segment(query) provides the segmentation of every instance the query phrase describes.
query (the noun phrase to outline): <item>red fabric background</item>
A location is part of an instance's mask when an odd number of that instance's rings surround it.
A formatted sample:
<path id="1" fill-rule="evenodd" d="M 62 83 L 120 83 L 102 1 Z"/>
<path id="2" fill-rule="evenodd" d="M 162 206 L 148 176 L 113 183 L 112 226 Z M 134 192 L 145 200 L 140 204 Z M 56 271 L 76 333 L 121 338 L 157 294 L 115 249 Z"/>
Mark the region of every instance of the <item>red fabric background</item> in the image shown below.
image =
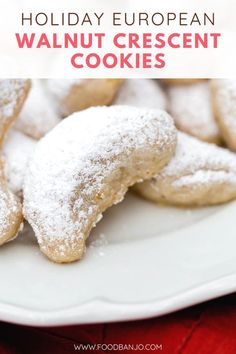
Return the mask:
<path id="1" fill-rule="evenodd" d="M 123 343 L 128 344 L 143 343 L 155 343 L 162 344 L 163 350 L 149 351 L 149 353 L 182 354 L 236 354 L 236 294 L 206 303 L 163 317 L 140 321 L 118 323 L 51 328 L 40 328 L 26 327 L 3 323 L 0 323 L 0 354 L 64 354 L 84 352 L 89 353 L 105 353 L 101 350 L 93 351 L 74 351 L 74 344 L 85 343 L 83 344 L 112 343 Z M 106 353 L 112 352 L 107 349 Z M 136 351 L 137 354 L 143 351 Z"/>

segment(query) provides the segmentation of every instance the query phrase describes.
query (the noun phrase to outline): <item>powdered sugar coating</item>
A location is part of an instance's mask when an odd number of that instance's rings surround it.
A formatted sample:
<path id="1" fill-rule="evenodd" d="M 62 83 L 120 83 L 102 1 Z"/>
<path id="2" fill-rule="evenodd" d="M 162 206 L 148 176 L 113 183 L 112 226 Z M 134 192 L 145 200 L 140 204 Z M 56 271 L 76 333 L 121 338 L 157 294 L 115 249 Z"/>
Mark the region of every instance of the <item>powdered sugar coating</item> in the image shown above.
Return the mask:
<path id="1" fill-rule="evenodd" d="M 84 243 L 92 227 L 101 219 L 103 211 L 108 207 L 122 200 L 127 188 L 136 182 L 154 175 L 170 158 L 174 151 L 176 139 L 176 132 L 171 118 L 164 111 L 142 109 L 128 106 L 113 106 L 109 107 L 96 107 L 74 114 L 62 122 L 42 139 L 37 145 L 34 155 L 29 166 L 29 172 L 25 180 L 24 195 L 24 210 L 25 216 L 33 228 L 42 250 L 47 254 L 51 251 L 45 241 L 50 242 L 58 241 L 60 245 L 52 250 L 56 255 L 56 261 L 67 261 L 68 252 L 73 253 L 76 247 L 84 248 Z M 76 256 L 71 260 L 78 259 L 79 249 Z"/>
<path id="2" fill-rule="evenodd" d="M 231 149 L 236 150 L 236 79 L 220 79 L 216 80 L 212 80 L 211 84 L 213 92 L 213 99 L 217 120 L 221 130 L 224 139 L 227 144 Z"/>
<path id="3" fill-rule="evenodd" d="M 14 130 L 10 130 L 7 136 L 3 146 L 3 155 L 5 159 L 5 174 L 9 184 L 10 189 L 16 194 L 20 196 L 22 192 L 23 186 L 24 177 L 26 173 L 30 156 L 33 154 L 34 148 L 36 144 L 36 141 L 20 132 Z"/>
<path id="4" fill-rule="evenodd" d="M 44 80 L 38 80 L 36 79 L 32 81 L 32 86 L 26 101 L 24 105 L 20 115 L 15 125 L 16 129 L 26 134 L 35 139 L 39 139 L 43 136 L 55 126 L 60 122 L 61 118 L 59 114 L 57 106 L 54 99 L 47 90 L 45 86 Z"/>
<path id="5" fill-rule="evenodd" d="M 8 80 L 0 80 L 0 118 L 3 119 L 7 119 L 13 115 L 19 99 L 24 96 L 25 90 L 25 86 L 26 80 L 22 79 L 12 79 Z"/>
<path id="6" fill-rule="evenodd" d="M 167 106 L 167 100 L 164 91 L 158 82 L 150 79 L 131 79 L 125 81 L 119 91 L 114 101 L 114 105 L 132 105 L 138 107 L 145 107 L 155 109 L 161 109 L 166 110 Z"/>
<path id="7" fill-rule="evenodd" d="M 114 97 L 123 81 L 124 80 L 118 79 L 51 79 L 47 81 L 47 88 L 51 93 L 54 99 L 58 106 L 61 115 L 65 117 L 75 112 L 83 110 L 93 106 L 108 105 L 112 103 Z"/>
<path id="8" fill-rule="evenodd" d="M 202 184 L 210 182 L 216 179 L 219 181 L 227 179 L 228 181 L 232 181 L 232 183 L 236 183 L 236 155 L 226 150 L 216 146 L 213 144 L 208 144 L 200 141 L 183 133 L 179 132 L 178 135 L 178 141 L 175 154 L 167 166 L 163 170 L 157 178 L 163 178 L 173 176 L 181 176 L 173 182 L 176 185 L 181 186 L 181 184 Z"/>
<path id="9" fill-rule="evenodd" d="M 2 141 L 5 133 L 17 117 L 21 109 L 30 87 L 30 81 L 22 79 L 12 79 L 6 80 L 0 80 L 0 140 Z"/>
<path id="10" fill-rule="evenodd" d="M 2 157 L 0 159 L 0 245 L 1 245 L 15 238 L 20 230 L 23 218 L 22 213 L 21 205 L 19 201 L 9 189 L 4 176 L 4 163 Z M 0 80 L 0 140 L 2 141 L 8 128 L 9 128 L 18 115 L 26 96 L 30 86 L 29 80 L 12 79 L 8 80 Z"/>
<path id="11" fill-rule="evenodd" d="M 226 201 L 236 197 L 236 155 L 227 150 L 212 144 L 205 143 L 187 135 L 179 132 L 177 146 L 175 154 L 167 166 L 153 179 L 137 186 L 137 190 L 143 195 L 155 201 L 164 201 L 185 205 L 205 205 L 218 203 Z"/>
<path id="12" fill-rule="evenodd" d="M 168 88 L 169 104 L 169 110 L 178 128 L 183 131 L 204 141 L 218 143 L 220 139 L 220 134 L 219 129 L 216 123 L 212 107 L 211 100 L 210 90 L 208 81 L 206 81 L 188 85 L 181 85 L 171 86 Z"/>
<path id="13" fill-rule="evenodd" d="M 86 79 L 76 79 L 72 78 L 74 79 L 51 79 L 47 80 L 47 86 L 48 88 L 58 101 L 59 101 L 63 99 L 70 93 L 71 87 L 73 87 L 75 85 L 80 85 L 86 81 Z"/>
<path id="14" fill-rule="evenodd" d="M 19 201 L 13 193 L 9 189 L 4 177 L 3 170 L 3 161 L 1 158 L 0 163 L 0 245 L 1 245 L 15 238 L 20 230 L 23 219 L 21 205 Z"/>
<path id="15" fill-rule="evenodd" d="M 4 188 L 0 188 L 0 245 L 15 238 L 20 230 L 22 219 L 20 215 L 21 213 L 21 209 L 19 203 L 16 199 L 13 194 L 9 192 Z M 8 231 L 12 229 L 14 230 L 17 229 L 13 233 Z M 19 218 L 14 216 L 18 214 L 19 213 Z M 19 220 L 20 217 L 20 222 Z M 7 237 L 5 236 L 8 235 Z"/>

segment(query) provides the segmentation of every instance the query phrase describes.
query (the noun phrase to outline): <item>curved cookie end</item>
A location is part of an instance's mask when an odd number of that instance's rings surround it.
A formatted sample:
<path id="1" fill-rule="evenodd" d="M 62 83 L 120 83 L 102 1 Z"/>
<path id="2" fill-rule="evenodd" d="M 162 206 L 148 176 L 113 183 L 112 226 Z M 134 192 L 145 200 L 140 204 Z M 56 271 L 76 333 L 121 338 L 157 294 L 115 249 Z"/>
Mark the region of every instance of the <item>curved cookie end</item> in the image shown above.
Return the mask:
<path id="1" fill-rule="evenodd" d="M 3 192 L 4 196 L 2 200 L 1 201 L 1 209 L 3 214 L 1 215 L 4 219 L 4 223 L 1 223 L 0 230 L 0 246 L 7 242 L 12 240 L 17 237 L 18 234 L 21 229 L 21 226 L 23 222 L 22 206 L 17 197 L 14 196 L 11 192 L 7 193 L 8 192 Z"/>
<path id="2" fill-rule="evenodd" d="M 54 239 L 50 241 L 48 237 L 44 239 L 43 237 L 38 240 L 39 242 L 40 250 L 52 261 L 56 263 L 68 263 L 73 262 L 79 260 L 83 257 L 86 248 L 84 239 L 81 237 L 76 237 L 72 240 L 65 241 L 67 240 L 56 240 Z"/>

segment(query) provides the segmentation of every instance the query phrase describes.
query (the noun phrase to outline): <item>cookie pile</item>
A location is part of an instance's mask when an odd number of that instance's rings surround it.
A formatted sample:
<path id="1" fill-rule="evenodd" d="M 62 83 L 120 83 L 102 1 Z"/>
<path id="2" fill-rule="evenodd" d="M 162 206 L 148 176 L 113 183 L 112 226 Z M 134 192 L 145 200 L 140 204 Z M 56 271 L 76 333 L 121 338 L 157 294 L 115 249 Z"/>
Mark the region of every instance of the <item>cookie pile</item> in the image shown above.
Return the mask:
<path id="1" fill-rule="evenodd" d="M 223 203 L 236 198 L 236 112 L 236 80 L 152 80 L 148 79 L 118 80 L 113 79 L 61 80 L 19 80 L 0 80 L 0 140 L 2 144 L 2 154 L 0 158 L 0 245 L 15 238 L 23 226 L 23 219 L 27 220 L 33 229 L 41 250 L 49 259 L 59 263 L 71 262 L 82 258 L 85 251 L 85 243 L 92 229 L 101 218 L 104 211 L 111 206 L 121 201 L 129 188 L 146 199 L 156 203 L 164 203 L 178 206 L 203 206 Z"/>

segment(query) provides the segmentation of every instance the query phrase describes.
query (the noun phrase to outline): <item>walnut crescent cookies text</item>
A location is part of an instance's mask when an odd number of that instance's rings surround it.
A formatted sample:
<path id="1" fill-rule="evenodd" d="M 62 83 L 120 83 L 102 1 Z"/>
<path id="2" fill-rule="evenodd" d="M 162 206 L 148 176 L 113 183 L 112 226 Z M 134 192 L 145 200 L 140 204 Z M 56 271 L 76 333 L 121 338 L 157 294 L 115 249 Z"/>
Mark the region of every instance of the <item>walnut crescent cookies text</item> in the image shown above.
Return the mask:
<path id="1" fill-rule="evenodd" d="M 26 98 L 30 87 L 30 80 L 19 80 L 15 79 L 13 80 L 0 80 L 0 141 L 2 144 L 6 133 L 17 117 Z M 18 199 L 10 190 L 7 184 L 4 174 L 4 162 L 1 156 L 0 159 L 0 245 L 1 245 L 15 238 L 20 230 L 23 219 L 21 204 Z"/>
<path id="2" fill-rule="evenodd" d="M 229 201 L 230 200 L 236 198 L 236 156 L 231 152 L 215 145 L 206 143 L 179 132 L 177 146 L 175 154 L 169 163 L 156 177 L 142 183 L 138 184 L 134 187 L 137 192 L 148 200 L 183 206 L 197 206 L 212 205 Z"/>
<path id="3" fill-rule="evenodd" d="M 43 138 L 36 146 L 34 153 L 29 164 L 29 169 L 25 179 L 24 192 L 24 215 L 33 228 L 42 252 L 55 262 L 69 262 L 81 259 L 85 250 L 85 242 L 91 230 L 101 218 L 103 213 L 106 209 L 122 200 L 128 188 L 138 182 L 155 176 L 168 162 L 174 153 L 176 145 L 176 130 L 171 117 L 165 111 L 138 108 L 129 106 L 112 106 L 110 107 L 95 107 L 74 114 L 63 121 Z"/>

